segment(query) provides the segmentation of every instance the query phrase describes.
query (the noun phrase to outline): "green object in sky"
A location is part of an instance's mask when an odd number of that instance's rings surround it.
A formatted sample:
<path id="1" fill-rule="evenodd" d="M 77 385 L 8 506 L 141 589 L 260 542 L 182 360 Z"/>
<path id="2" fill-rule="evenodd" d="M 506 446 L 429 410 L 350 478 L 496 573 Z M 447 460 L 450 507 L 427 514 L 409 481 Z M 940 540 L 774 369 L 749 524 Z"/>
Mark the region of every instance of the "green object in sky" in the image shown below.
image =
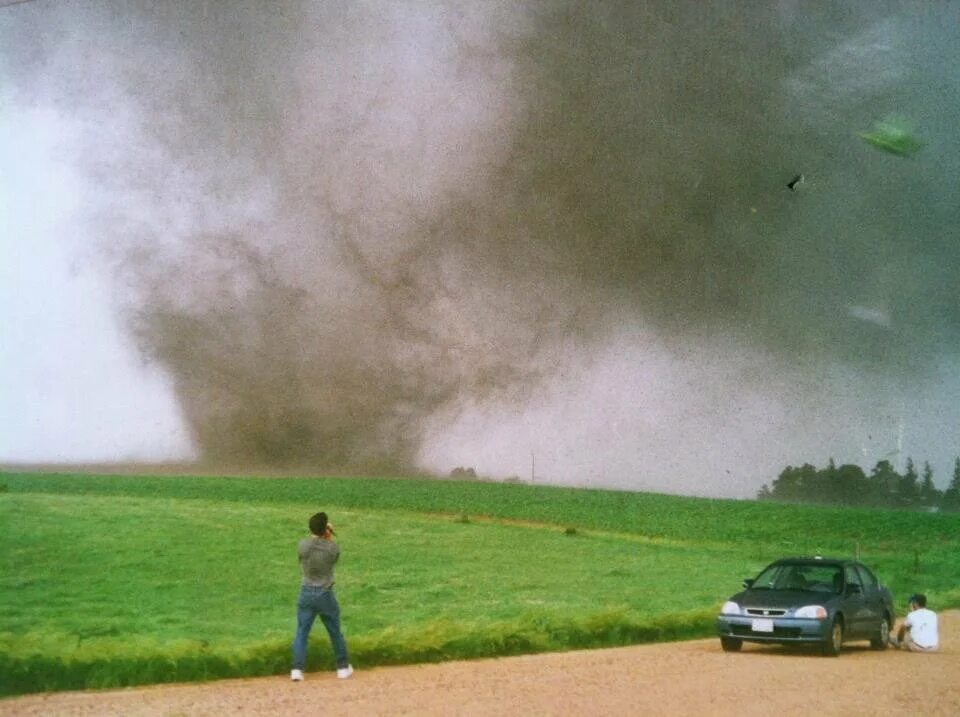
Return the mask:
<path id="1" fill-rule="evenodd" d="M 908 156 L 914 154 L 923 147 L 923 143 L 913 135 L 909 124 L 901 120 L 888 119 L 875 124 L 873 131 L 859 133 L 860 137 L 873 146 L 884 151 L 901 156 Z"/>

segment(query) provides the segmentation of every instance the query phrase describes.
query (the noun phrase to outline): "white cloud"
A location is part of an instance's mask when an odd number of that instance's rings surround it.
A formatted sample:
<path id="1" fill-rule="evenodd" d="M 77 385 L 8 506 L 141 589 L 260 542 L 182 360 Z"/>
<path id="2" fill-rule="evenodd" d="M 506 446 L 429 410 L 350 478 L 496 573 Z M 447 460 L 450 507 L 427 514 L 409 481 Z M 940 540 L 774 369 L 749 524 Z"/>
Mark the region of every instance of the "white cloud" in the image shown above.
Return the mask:
<path id="1" fill-rule="evenodd" d="M 166 376 L 143 364 L 121 332 L 113 313 L 111 292 L 97 271 L 82 265 L 92 246 L 78 217 L 80 181 L 67 164 L 56 159 L 73 140 L 73 128 L 49 109 L 19 108 L 3 101 L 0 117 L 0 383 L 0 460 L 49 462 L 176 459 L 192 455 L 192 447 Z"/>

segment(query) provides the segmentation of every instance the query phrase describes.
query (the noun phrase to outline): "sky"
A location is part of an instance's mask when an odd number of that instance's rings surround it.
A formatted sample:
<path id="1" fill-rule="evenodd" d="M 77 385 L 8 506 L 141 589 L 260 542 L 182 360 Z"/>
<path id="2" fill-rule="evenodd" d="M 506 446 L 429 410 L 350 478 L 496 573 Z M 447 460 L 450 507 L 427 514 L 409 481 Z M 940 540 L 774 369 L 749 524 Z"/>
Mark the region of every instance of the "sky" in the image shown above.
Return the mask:
<path id="1" fill-rule="evenodd" d="M 960 282 L 956 138 L 958 17 L 948 5 L 914 12 L 907 3 L 833 3 L 808 13 L 796 2 L 763 3 L 752 9 L 610 2 L 584 13 L 576 3 L 462 5 L 439 1 L 402 8 L 391 3 L 241 2 L 227 10 L 213 2 L 71 4 L 40 0 L 0 10 L 0 394 L 0 462 L 200 462 L 229 469 L 376 472 L 473 468 L 482 475 L 539 482 L 747 498 L 789 465 L 929 461 L 945 486 L 960 448 L 960 311 L 953 297 Z M 911 129 L 925 144 L 910 158 L 879 151 L 857 135 L 889 120 Z"/>
<path id="2" fill-rule="evenodd" d="M 0 304 L 5 308 L 0 318 L 0 376 L 0 460 L 43 463 L 177 460 L 192 456 L 194 451 L 166 375 L 143 362 L 117 322 L 112 302 L 113 292 L 103 276 L 85 266 L 91 240 L 76 221 L 82 178 L 62 159 L 63 149 L 71 140 L 71 123 L 50 110 L 38 109 L 12 113 L 7 109 L 0 120 L 0 249 Z"/>

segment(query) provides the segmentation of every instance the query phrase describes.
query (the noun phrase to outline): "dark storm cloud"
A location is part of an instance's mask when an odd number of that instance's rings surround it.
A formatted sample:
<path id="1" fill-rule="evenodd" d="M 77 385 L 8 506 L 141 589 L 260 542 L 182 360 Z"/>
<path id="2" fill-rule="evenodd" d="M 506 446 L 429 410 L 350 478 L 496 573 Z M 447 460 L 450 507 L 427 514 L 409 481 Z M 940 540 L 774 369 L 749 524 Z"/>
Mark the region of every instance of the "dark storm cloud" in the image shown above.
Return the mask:
<path id="1" fill-rule="evenodd" d="M 169 371 L 198 446 L 209 461 L 384 469 L 412 466 L 426 419 L 465 400 L 520 399 L 563 364 L 561 347 L 573 342 L 586 349 L 603 340 L 612 316 L 633 315 L 676 343 L 719 335 L 810 367 L 836 360 L 885 375 L 924 371 L 936 354 L 955 349 L 960 311 L 949 290 L 960 284 L 957 202 L 941 196 L 958 169 L 933 136 L 926 151 L 909 160 L 881 155 L 856 137 L 886 115 L 923 107 L 928 81 L 956 99 L 957 81 L 942 62 L 957 34 L 951 8 L 912 15 L 896 4 L 866 3 L 804 9 L 794 3 L 540 3 L 521 11 L 507 4 L 470 8 L 441 2 L 399 10 L 390 3 L 188 3 L 24 7 L 5 20 L 4 41 L 16 44 L 11 74 L 26 99 L 32 92 L 54 100 L 88 124 L 89 145 L 80 158 L 101 189 L 98 223 L 123 285 L 129 324 L 143 353 Z M 946 128 L 921 114 L 915 121 L 932 133 Z M 791 190 L 785 186 L 800 172 L 806 180 Z"/>
<path id="2" fill-rule="evenodd" d="M 868 362 L 880 369 L 921 368 L 930 352 L 955 341 L 960 315 L 943 301 L 956 279 L 958 243 L 950 240 L 957 217 L 956 207 L 926 205 L 950 177 L 927 164 L 883 156 L 853 139 L 855 131 L 886 111 L 919 107 L 918 85 L 943 59 L 920 49 L 917 39 L 933 31 L 932 18 L 888 18 L 880 5 L 846 5 L 842 16 L 784 22 L 783 6 L 763 2 L 751 7 L 710 4 L 682 9 L 676 5 L 623 3 L 582 10 L 579 6 L 542 12 L 537 33 L 517 49 L 529 103 L 510 158 L 486 208 L 525 241 L 524 247 L 506 246 L 502 266 L 515 266 L 514 255 L 537 252 L 560 280 L 575 285 L 569 300 L 578 301 L 581 288 L 598 288 L 610 302 L 631 301 L 639 313 L 672 333 L 712 326 L 757 340 L 774 350 Z M 887 332 L 849 310 L 860 304 L 892 316 Z M 784 184 L 800 170 L 811 177 L 800 193 L 784 192 Z M 823 57 L 847 60 L 841 67 L 819 67 Z"/>

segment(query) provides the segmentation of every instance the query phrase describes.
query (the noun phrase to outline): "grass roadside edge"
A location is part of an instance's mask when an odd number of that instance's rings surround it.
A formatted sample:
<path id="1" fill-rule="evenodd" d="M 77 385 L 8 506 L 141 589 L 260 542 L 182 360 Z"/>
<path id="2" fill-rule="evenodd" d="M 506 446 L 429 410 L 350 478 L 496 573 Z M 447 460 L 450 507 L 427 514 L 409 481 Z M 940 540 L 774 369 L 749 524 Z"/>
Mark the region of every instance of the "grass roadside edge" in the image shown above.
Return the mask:
<path id="1" fill-rule="evenodd" d="M 642 621 L 625 609 L 615 609 L 575 618 L 531 614 L 515 620 L 484 624 L 471 624 L 436 621 L 415 630 L 387 630 L 349 640 L 352 662 L 357 668 L 464 660 L 582 649 L 591 649 L 706 637 L 712 634 L 716 611 L 712 609 L 669 614 Z M 0 697 L 52 691 L 119 688 L 140 685 L 276 675 L 285 674 L 290 664 L 290 644 L 283 640 L 219 649 L 192 640 L 166 645 L 132 645 L 126 650 L 115 642 L 95 642 L 59 655 L 49 648 L 50 636 L 30 646 L 26 640 L 17 645 L 6 639 L 0 642 Z M 334 669 L 329 647 L 322 632 L 313 636 L 308 671 Z"/>

